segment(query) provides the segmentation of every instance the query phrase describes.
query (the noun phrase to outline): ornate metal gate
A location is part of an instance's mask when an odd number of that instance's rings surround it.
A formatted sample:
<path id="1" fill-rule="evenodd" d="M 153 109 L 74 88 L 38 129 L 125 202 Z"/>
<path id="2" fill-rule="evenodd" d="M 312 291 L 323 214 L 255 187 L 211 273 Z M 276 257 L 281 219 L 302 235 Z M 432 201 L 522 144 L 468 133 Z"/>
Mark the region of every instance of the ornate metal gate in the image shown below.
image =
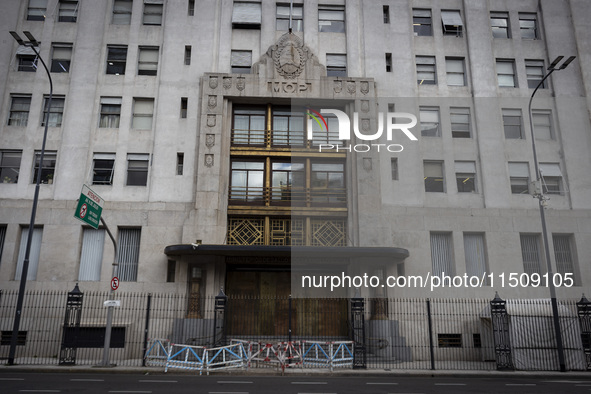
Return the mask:
<path id="1" fill-rule="evenodd" d="M 77 345 L 80 329 L 81 313 L 83 301 L 83 294 L 80 290 L 77 283 L 75 288 L 68 293 L 63 329 L 63 333 L 59 361 L 59 365 L 74 365 L 76 362 L 76 355 L 78 344 Z"/>
<path id="2" fill-rule="evenodd" d="M 364 298 L 356 297 L 351 299 L 351 325 L 352 329 L 353 351 L 354 360 L 353 361 L 353 369 L 363 369 L 367 368 L 367 363 L 365 333 Z"/>
<path id="3" fill-rule="evenodd" d="M 490 302 L 492 326 L 495 350 L 495 356 L 498 370 L 513 370 L 514 366 L 512 362 L 509 326 L 509 317 L 506 308 L 506 301 L 501 299 L 497 293 L 495 293 L 495 298 Z"/>
<path id="4" fill-rule="evenodd" d="M 582 298 L 577 304 L 578 316 L 581 329 L 581 334 L 582 344 L 585 355 L 587 367 L 588 370 L 591 369 L 591 303 L 583 294 Z"/>

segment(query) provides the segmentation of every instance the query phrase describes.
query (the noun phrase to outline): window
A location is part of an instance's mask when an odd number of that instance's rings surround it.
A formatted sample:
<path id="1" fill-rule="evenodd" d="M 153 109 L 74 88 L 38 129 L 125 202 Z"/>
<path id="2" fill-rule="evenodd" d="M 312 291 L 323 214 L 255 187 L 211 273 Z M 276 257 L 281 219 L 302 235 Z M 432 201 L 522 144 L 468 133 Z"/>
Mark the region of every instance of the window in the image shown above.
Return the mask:
<path id="1" fill-rule="evenodd" d="M 92 185 L 112 185 L 113 176 L 115 159 L 115 154 L 111 153 L 95 153 L 93 159 L 93 172 Z"/>
<path id="2" fill-rule="evenodd" d="M 154 106 L 154 99 L 150 98 L 134 98 L 133 111 L 132 128 L 140 130 L 151 130 L 152 126 Z"/>
<path id="3" fill-rule="evenodd" d="M 417 81 L 419 85 L 428 84 L 436 84 L 436 64 L 434 56 L 416 56 Z"/>
<path id="4" fill-rule="evenodd" d="M 276 30 L 285 31 L 289 30 L 290 14 L 290 4 L 278 4 L 276 11 Z M 303 4 L 293 4 L 293 10 L 291 11 L 291 15 L 292 31 L 303 31 Z"/>
<path id="5" fill-rule="evenodd" d="M 443 35 L 451 36 L 462 37 L 463 33 L 463 23 L 460 12 L 459 10 L 442 10 L 441 13 L 443 31 Z"/>
<path id="6" fill-rule="evenodd" d="M 248 29 L 260 29 L 261 21 L 261 2 L 234 2 L 233 7 L 232 20 L 232 24 L 233 28 Z"/>
<path id="7" fill-rule="evenodd" d="M 29 47 L 23 45 L 19 45 L 17 49 L 16 56 L 18 64 L 17 69 L 18 71 L 27 72 L 36 72 L 37 69 L 38 59 L 37 55 L 33 49 Z M 39 48 L 34 47 L 38 52 Z"/>
<path id="8" fill-rule="evenodd" d="M 78 1 L 64 0 L 59 0 L 59 13 L 58 22 L 76 22 L 77 20 L 78 5 Z"/>
<path id="9" fill-rule="evenodd" d="M 159 47 L 139 47 L 138 64 L 138 75 L 156 75 L 158 67 Z"/>
<path id="10" fill-rule="evenodd" d="M 524 39 L 535 39 L 539 38 L 538 34 L 537 17 L 536 13 L 519 13 L 519 22 L 521 38 Z"/>
<path id="11" fill-rule="evenodd" d="M 450 107 L 450 117 L 452 137 L 455 138 L 471 138 L 470 113 L 470 108 L 460 108 Z"/>
<path id="12" fill-rule="evenodd" d="M 275 146 L 304 146 L 304 118 L 302 113 L 292 112 L 290 107 L 283 108 L 279 107 L 274 107 L 272 113 L 272 124 L 271 143 Z"/>
<path id="13" fill-rule="evenodd" d="M 188 0 L 188 16 L 194 16 L 195 6 L 195 0 Z"/>
<path id="14" fill-rule="evenodd" d="M 398 170 L 398 158 L 391 158 L 391 179 L 393 180 L 397 180 L 399 179 Z"/>
<path id="15" fill-rule="evenodd" d="M 464 66 L 464 58 L 446 58 L 447 82 L 448 86 L 465 86 L 466 82 Z"/>
<path id="16" fill-rule="evenodd" d="M 430 9 L 413 9 L 412 13 L 413 17 L 413 30 L 415 36 L 432 36 L 432 17 Z"/>
<path id="17" fill-rule="evenodd" d="M 456 180 L 458 193 L 474 193 L 477 191 L 476 184 L 476 169 L 475 162 L 469 161 L 456 161 L 455 166 Z"/>
<path id="18" fill-rule="evenodd" d="M 29 263 L 26 278 L 28 280 L 36 280 L 37 273 L 42 240 L 43 231 L 43 227 L 35 227 L 33 231 L 29 255 Z M 29 230 L 28 226 L 21 229 L 21 233 L 19 251 L 15 276 L 15 280 L 17 281 L 21 279 L 28 235 Z"/>
<path id="19" fill-rule="evenodd" d="M 185 46 L 184 60 L 184 64 L 186 65 L 190 65 L 191 63 L 191 46 Z"/>
<path id="20" fill-rule="evenodd" d="M 289 201 L 293 205 L 296 201 L 303 202 L 305 198 L 305 178 L 304 163 L 300 163 L 293 161 L 295 162 L 272 162 L 271 175 L 272 183 L 271 198 L 273 203 L 277 203 L 281 201 Z"/>
<path id="21" fill-rule="evenodd" d="M 31 99 L 31 95 L 11 95 L 11 105 L 9 117 L 8 121 L 8 125 L 11 126 L 26 127 L 28 122 Z"/>
<path id="22" fill-rule="evenodd" d="M 385 54 L 386 72 L 391 72 L 392 70 L 392 55 L 391 53 L 387 53 Z"/>
<path id="23" fill-rule="evenodd" d="M 319 27 L 318 32 L 326 32 L 345 33 L 345 7 L 340 5 L 319 5 L 318 12 Z"/>
<path id="24" fill-rule="evenodd" d="M 128 164 L 127 175 L 127 180 L 126 185 L 131 186 L 146 186 L 147 184 L 148 173 L 149 163 L 149 154 L 128 154 L 127 157 Z"/>
<path id="25" fill-rule="evenodd" d="M 177 164 L 176 169 L 177 167 L 176 174 L 177 175 L 183 175 L 184 159 L 184 153 L 180 152 L 178 153 L 177 154 Z"/>
<path id="26" fill-rule="evenodd" d="M 337 117 L 331 114 L 329 115 L 324 115 L 328 127 L 328 131 L 323 127 L 321 128 L 316 122 L 312 122 L 312 146 L 318 146 L 322 144 L 340 145 L 344 145 L 344 141 L 339 139 L 339 125 Z"/>
<path id="27" fill-rule="evenodd" d="M 461 348 L 462 346 L 462 334 L 438 334 L 438 347 L 444 347 Z"/>
<path id="28" fill-rule="evenodd" d="M 445 192 L 443 170 L 443 161 L 424 161 L 424 176 L 425 192 Z"/>
<path id="29" fill-rule="evenodd" d="M 43 163 L 41 166 L 41 183 L 46 184 L 52 184 L 55 172 L 55 168 L 57 156 L 57 152 L 53 151 L 45 151 L 43 159 Z M 41 153 L 40 151 L 35 151 L 35 163 L 34 167 L 32 183 L 36 183 L 37 175 L 39 170 L 39 166 Z"/>
<path id="30" fill-rule="evenodd" d="M 17 183 L 20 171 L 20 167 L 22 154 L 22 151 L 0 150 L 0 178 L 3 183 Z"/>
<path id="31" fill-rule="evenodd" d="M 188 98 L 184 97 L 181 98 L 180 114 L 180 118 L 184 119 L 187 118 L 188 102 Z"/>
<path id="32" fill-rule="evenodd" d="M 246 107 L 242 108 L 238 107 L 234 109 L 232 137 L 232 145 L 265 145 L 265 108 Z"/>
<path id="33" fill-rule="evenodd" d="M 172 260 L 168 260 L 167 265 L 167 274 L 166 281 L 167 283 L 171 283 L 175 282 L 176 270 L 176 261 Z"/>
<path id="34" fill-rule="evenodd" d="M 419 118 L 421 130 L 421 136 L 426 137 L 439 137 L 441 136 L 439 116 L 439 108 L 433 107 L 420 107 L 419 112 Z"/>
<path id="35" fill-rule="evenodd" d="M 113 11 L 112 24 L 123 25 L 129 25 L 131 21 L 133 0 L 114 0 L 113 7 Z"/>
<path id="36" fill-rule="evenodd" d="M 452 234 L 448 232 L 430 232 L 430 242 L 432 262 L 432 276 L 441 276 L 446 275 L 451 276 L 455 275 L 455 271 L 452 252 L 453 248 L 452 238 Z"/>
<path id="37" fill-rule="evenodd" d="M 485 254 L 485 249 L 484 234 L 480 233 L 464 233 L 464 247 L 466 266 L 466 274 L 469 276 L 476 276 L 480 278 L 487 272 L 487 266 Z"/>
<path id="38" fill-rule="evenodd" d="M 48 121 L 48 127 L 61 127 L 62 123 L 64 107 L 65 97 L 61 96 L 52 96 L 51 107 L 48 112 L 47 104 L 48 106 L 49 96 L 44 96 L 43 110 L 43 114 L 41 126 L 45 126 L 45 121 L 49 120 Z"/>
<path id="39" fill-rule="evenodd" d="M 264 194 L 264 183 L 265 165 L 263 161 L 255 161 L 233 160 L 231 164 L 231 182 L 229 200 L 241 200 L 244 202 L 262 202 Z"/>
<path id="40" fill-rule="evenodd" d="M 508 164 L 510 180 L 511 192 L 513 194 L 529 194 L 529 164 L 525 162 L 509 162 Z"/>
<path id="41" fill-rule="evenodd" d="M 327 76 L 337 76 L 335 77 L 347 76 L 347 58 L 345 54 L 326 54 L 327 63 L 326 61 Z"/>
<path id="42" fill-rule="evenodd" d="M 539 83 L 543 80 L 544 76 L 544 60 L 526 60 L 525 63 L 528 87 L 534 89 L 538 86 Z M 539 87 L 542 88 L 546 88 L 546 81 Z"/>
<path id="43" fill-rule="evenodd" d="M 100 115 L 99 128 L 119 128 L 120 123 L 121 107 L 121 97 L 101 97 L 100 102 Z"/>
<path id="44" fill-rule="evenodd" d="M 14 331 L 10 330 L 11 331 L 5 330 L 7 331 L 1 331 L 1 335 L 0 344 L 2 346 L 8 346 L 11 344 L 12 336 L 12 332 Z M 26 344 L 28 331 L 18 331 L 17 338 L 17 346 L 25 346 Z"/>
<path id="45" fill-rule="evenodd" d="M 520 109 L 502 109 L 502 115 L 505 139 L 524 139 L 523 130 L 522 113 Z"/>
<path id="46" fill-rule="evenodd" d="M 45 21 L 45 16 L 47 5 L 47 0 L 29 0 L 27 12 L 27 20 L 34 21 Z"/>
<path id="47" fill-rule="evenodd" d="M 513 60 L 497 60 L 496 62 L 498 85 L 500 87 L 517 87 L 515 75 L 514 62 Z"/>
<path id="48" fill-rule="evenodd" d="M 389 7 L 388 5 L 384 5 L 383 8 L 383 20 L 385 24 L 389 24 L 390 22 L 390 18 Z"/>
<path id="49" fill-rule="evenodd" d="M 118 253 L 117 260 L 119 265 L 118 268 L 118 276 L 121 281 L 137 281 L 138 266 L 140 250 L 141 228 L 119 228 L 118 243 Z"/>
<path id="50" fill-rule="evenodd" d="M 344 173 L 344 164 L 335 162 L 321 162 L 317 163 L 311 163 L 311 178 L 310 182 L 311 186 L 312 201 L 316 203 L 345 203 L 345 193 L 346 195 Z"/>
<path id="51" fill-rule="evenodd" d="M 248 74 L 251 72 L 252 60 L 252 51 L 240 50 L 231 50 L 231 69 L 232 73 L 241 74 Z"/>
<path id="52" fill-rule="evenodd" d="M 510 38 L 509 17 L 508 12 L 491 12 L 490 17 L 490 21 L 493 38 Z"/>
<path id="53" fill-rule="evenodd" d="M 109 45 L 107 48 L 107 63 L 106 74 L 122 75 L 126 74 L 125 73 L 127 51 L 127 46 L 113 46 Z"/>
<path id="54" fill-rule="evenodd" d="M 82 247 L 81 252 L 78 281 L 100 281 L 105 235 L 105 229 L 100 229 L 96 230 L 92 228 L 84 228 L 83 233 Z"/>
<path id="55" fill-rule="evenodd" d="M 70 68 L 72 53 L 72 44 L 52 44 L 52 51 L 51 72 L 58 73 L 68 73 Z"/>
<path id="56" fill-rule="evenodd" d="M 534 135 L 536 139 L 541 140 L 549 140 L 554 139 L 554 134 L 553 132 L 551 115 L 550 111 L 532 111 L 532 115 L 534 128 Z"/>
<path id="57" fill-rule="evenodd" d="M 540 163 L 539 166 L 542 183 L 543 191 L 544 193 L 553 194 L 560 194 L 562 191 L 562 174 L 558 163 Z"/>
<path id="58" fill-rule="evenodd" d="M 572 273 L 571 278 L 574 277 L 575 270 L 573 254 L 573 236 L 570 234 L 553 234 L 552 236 L 557 273 L 562 274 Z"/>
<path id="59" fill-rule="evenodd" d="M 162 23 L 163 11 L 163 7 L 162 0 L 144 0 L 143 23 L 145 25 L 161 25 Z"/>
<path id="60" fill-rule="evenodd" d="M 521 250 L 522 254 L 522 258 L 524 266 L 524 272 L 528 274 L 539 273 L 541 272 L 540 266 L 541 262 L 540 257 L 540 236 L 537 234 L 520 234 Z"/>

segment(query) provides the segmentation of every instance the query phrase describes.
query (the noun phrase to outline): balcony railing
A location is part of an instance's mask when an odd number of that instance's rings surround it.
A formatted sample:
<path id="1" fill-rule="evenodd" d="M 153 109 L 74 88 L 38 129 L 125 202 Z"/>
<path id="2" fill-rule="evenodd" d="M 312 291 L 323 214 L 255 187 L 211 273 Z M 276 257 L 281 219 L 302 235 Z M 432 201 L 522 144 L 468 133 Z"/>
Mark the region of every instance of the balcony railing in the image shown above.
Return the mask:
<path id="1" fill-rule="evenodd" d="M 283 205 L 304 206 L 309 205 L 313 206 L 326 205 L 332 205 L 341 206 L 346 205 L 347 201 L 346 188 L 311 188 L 287 186 L 278 186 L 276 187 L 230 187 L 229 192 L 229 203 L 236 205 L 246 204 L 251 205 L 264 205 L 268 203 L 270 205 Z"/>

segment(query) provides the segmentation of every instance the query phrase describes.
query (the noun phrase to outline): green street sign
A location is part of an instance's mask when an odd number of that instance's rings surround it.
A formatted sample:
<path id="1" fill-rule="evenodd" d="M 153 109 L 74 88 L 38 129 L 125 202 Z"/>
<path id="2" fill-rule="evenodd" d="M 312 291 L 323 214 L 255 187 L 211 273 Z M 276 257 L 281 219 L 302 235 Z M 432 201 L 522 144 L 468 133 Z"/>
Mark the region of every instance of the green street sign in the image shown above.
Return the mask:
<path id="1" fill-rule="evenodd" d="M 105 201 L 84 184 L 83 186 L 79 200 L 74 216 L 76 218 L 96 229 L 98 229 L 103 206 Z"/>

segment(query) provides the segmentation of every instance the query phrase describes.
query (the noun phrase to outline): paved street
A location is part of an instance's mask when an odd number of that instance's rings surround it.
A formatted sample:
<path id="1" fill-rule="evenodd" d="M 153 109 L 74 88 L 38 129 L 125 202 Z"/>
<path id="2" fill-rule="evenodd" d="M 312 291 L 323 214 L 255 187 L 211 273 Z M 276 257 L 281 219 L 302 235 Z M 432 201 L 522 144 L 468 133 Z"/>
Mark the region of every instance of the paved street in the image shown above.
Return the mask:
<path id="1" fill-rule="evenodd" d="M 570 378 L 511 378 L 497 377 L 493 378 L 405 377 L 374 377 L 286 376 L 282 377 L 236 376 L 153 375 L 123 374 L 19 373 L 4 371 L 0 374 L 0 391 L 5 394 L 12 393 L 76 393 L 165 394 L 190 393 L 227 394 L 274 393 L 290 394 L 367 393 L 426 394 L 433 393 L 441 394 L 452 393 L 549 393 L 591 393 L 591 379 Z"/>

